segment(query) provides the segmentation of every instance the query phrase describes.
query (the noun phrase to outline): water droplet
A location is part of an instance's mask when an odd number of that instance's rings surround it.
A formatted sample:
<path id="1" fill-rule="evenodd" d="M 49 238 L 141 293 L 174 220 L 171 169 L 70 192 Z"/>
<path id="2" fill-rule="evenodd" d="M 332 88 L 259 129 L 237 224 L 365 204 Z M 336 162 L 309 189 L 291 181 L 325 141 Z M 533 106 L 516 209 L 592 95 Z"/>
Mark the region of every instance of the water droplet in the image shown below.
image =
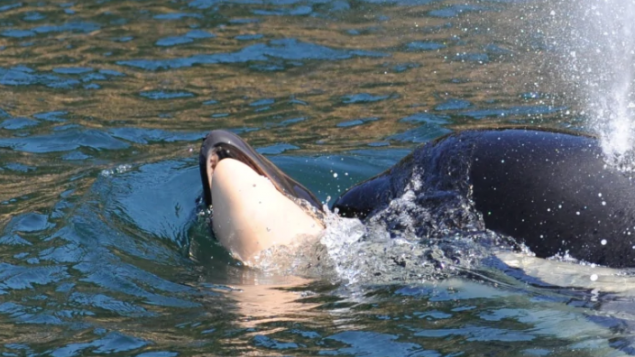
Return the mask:
<path id="1" fill-rule="evenodd" d="M 590 276 L 590 280 L 592 281 L 596 281 L 598 278 L 597 274 L 593 274 Z"/>
<path id="2" fill-rule="evenodd" d="M 337 172 L 336 174 L 335 172 L 333 175 L 334 178 L 337 178 L 338 176 Z"/>
<path id="3" fill-rule="evenodd" d="M 601 240 L 601 243 L 603 246 L 607 244 L 607 240 L 606 239 L 602 239 L 604 240 Z"/>

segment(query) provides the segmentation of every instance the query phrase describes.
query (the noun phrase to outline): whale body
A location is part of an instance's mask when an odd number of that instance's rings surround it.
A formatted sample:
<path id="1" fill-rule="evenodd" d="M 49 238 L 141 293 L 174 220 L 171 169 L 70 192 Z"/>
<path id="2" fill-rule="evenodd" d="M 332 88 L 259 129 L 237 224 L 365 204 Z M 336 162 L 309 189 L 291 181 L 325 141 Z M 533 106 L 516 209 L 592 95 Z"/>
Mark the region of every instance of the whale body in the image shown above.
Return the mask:
<path id="1" fill-rule="evenodd" d="M 321 209 L 319 201 L 309 190 L 277 168 L 274 164 L 258 153 L 237 135 L 223 130 L 214 130 L 207 135 L 202 144 L 199 156 L 199 165 L 205 206 L 212 207 L 211 227 L 215 238 L 237 258 L 248 264 L 257 264 L 260 253 L 275 246 L 294 246 L 302 237 L 316 237 L 324 228 L 318 214 Z"/>
<path id="2" fill-rule="evenodd" d="M 433 202 L 442 193 L 462 195 L 482 218 L 485 228 L 511 237 L 530 248 L 539 258 L 566 254 L 577 259 L 616 268 L 635 266 L 635 185 L 633 174 L 606 164 L 598 140 L 586 135 L 554 131 L 519 129 L 469 130 L 451 134 L 417 148 L 414 152 L 386 171 L 353 187 L 339 197 L 334 206 L 344 216 L 368 219 L 413 187 L 413 176 L 423 189 L 415 190 L 415 202 Z M 427 222 L 414 222 L 422 226 Z"/>

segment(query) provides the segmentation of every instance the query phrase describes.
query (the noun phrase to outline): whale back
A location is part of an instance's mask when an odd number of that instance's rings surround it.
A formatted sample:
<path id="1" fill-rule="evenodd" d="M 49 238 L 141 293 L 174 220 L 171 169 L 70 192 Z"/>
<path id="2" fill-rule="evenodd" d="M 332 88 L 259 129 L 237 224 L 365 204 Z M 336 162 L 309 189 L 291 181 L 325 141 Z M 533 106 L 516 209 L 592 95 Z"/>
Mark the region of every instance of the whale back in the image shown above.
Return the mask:
<path id="1" fill-rule="evenodd" d="M 334 206 L 346 215 L 369 219 L 380 211 L 389 209 L 390 202 L 411 190 L 419 205 L 434 203 L 434 196 L 444 194 L 463 197 L 461 204 L 468 202 L 486 228 L 511 237 L 527 246 L 539 257 L 548 257 L 563 253 L 589 262 L 615 267 L 635 267 L 635 183 L 631 174 L 606 164 L 597 139 L 584 135 L 544 130 L 503 129 L 499 130 L 470 130 L 452 134 L 420 147 L 389 170 L 350 189 L 337 200 Z M 429 222 L 412 220 L 422 227 Z"/>
<path id="2" fill-rule="evenodd" d="M 632 175 L 606 163 L 597 139 L 586 136 L 544 131 L 507 130 L 503 132 L 490 131 L 482 133 L 473 155 L 470 177 L 473 188 L 473 199 L 476 209 L 482 213 L 487 228 L 514 237 L 527 245 L 538 257 L 548 257 L 558 254 L 568 254 L 572 257 L 594 263 L 615 267 L 635 267 L 635 183 Z"/>

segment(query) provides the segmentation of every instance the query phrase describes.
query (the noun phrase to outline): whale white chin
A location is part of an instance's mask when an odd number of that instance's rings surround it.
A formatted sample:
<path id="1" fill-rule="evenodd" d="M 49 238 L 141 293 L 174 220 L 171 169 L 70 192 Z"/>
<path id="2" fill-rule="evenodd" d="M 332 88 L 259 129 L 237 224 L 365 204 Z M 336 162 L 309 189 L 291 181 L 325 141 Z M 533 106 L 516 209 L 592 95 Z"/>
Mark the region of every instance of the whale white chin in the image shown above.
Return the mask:
<path id="1" fill-rule="evenodd" d="M 244 163 L 234 159 L 228 158 L 218 161 L 211 178 L 211 188 L 213 207 L 213 232 L 222 245 L 228 249 L 234 256 L 249 265 L 254 264 L 254 260 L 262 251 L 277 245 L 293 246 L 299 237 L 306 236 L 316 236 L 322 232 L 323 228 L 322 223 L 275 188 L 273 184 L 265 177 L 261 176 Z"/>

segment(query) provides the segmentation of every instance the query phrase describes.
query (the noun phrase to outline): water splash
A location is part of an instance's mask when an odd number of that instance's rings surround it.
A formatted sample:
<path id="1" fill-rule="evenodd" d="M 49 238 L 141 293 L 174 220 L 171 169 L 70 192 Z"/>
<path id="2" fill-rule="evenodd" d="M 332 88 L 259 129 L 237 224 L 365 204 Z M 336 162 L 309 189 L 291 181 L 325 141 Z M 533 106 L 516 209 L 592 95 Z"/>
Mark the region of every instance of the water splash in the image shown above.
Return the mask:
<path id="1" fill-rule="evenodd" d="M 561 10 L 567 14 L 569 25 L 563 28 L 570 33 L 564 33 L 566 54 L 568 80 L 574 82 L 582 95 L 583 106 L 587 112 L 591 129 L 600 136 L 602 147 L 608 162 L 622 166 L 635 162 L 635 2 L 619 0 L 583 0 L 567 3 L 570 8 Z M 552 16 L 558 16 L 552 11 Z"/>
<path id="2" fill-rule="evenodd" d="M 339 217 L 336 213 L 332 213 L 326 205 L 324 207 L 326 214 L 325 221 L 326 225 L 326 229 L 321 239 L 321 243 L 325 246 L 332 261 L 337 262 L 335 268 L 339 278 L 349 283 L 355 283 L 359 281 L 361 272 L 359 267 L 347 263 L 354 263 L 356 259 L 350 259 L 351 256 L 358 256 L 364 253 L 358 249 L 360 245 L 358 242 L 363 238 L 366 233 L 366 229 L 359 219 L 347 219 Z"/>

